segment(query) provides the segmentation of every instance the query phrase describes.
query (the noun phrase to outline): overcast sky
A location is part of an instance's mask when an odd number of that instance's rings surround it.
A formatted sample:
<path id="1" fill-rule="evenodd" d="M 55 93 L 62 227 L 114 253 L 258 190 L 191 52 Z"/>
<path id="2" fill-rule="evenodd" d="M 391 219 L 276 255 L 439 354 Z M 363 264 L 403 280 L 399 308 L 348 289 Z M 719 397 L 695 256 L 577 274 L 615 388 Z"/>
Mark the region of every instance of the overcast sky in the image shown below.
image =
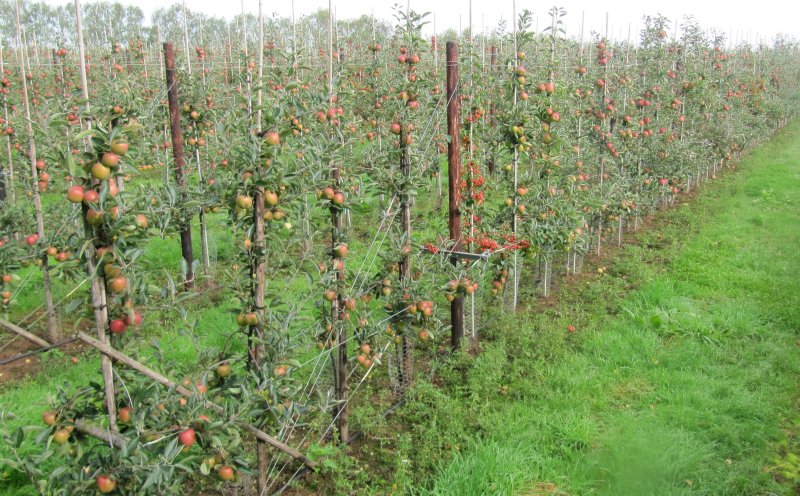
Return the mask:
<path id="1" fill-rule="evenodd" d="M 662 14 L 674 21 L 682 22 L 685 15 L 691 15 L 704 27 L 724 32 L 733 41 L 745 40 L 754 43 L 760 40 L 771 41 L 779 32 L 800 39 L 800 3 L 796 0 L 762 0 L 745 6 L 743 2 L 695 0 L 669 0 L 654 2 L 622 0 L 589 1 L 583 0 L 562 0 L 556 3 L 544 3 L 527 0 L 516 0 L 517 13 L 526 8 L 533 11 L 538 18 L 540 29 L 550 22 L 546 13 L 553 4 L 566 9 L 567 15 L 564 19 L 568 35 L 578 37 L 583 13 L 585 20 L 585 31 L 587 36 L 591 31 L 604 32 L 608 12 L 609 36 L 615 39 L 627 39 L 629 27 L 635 40 L 644 15 Z M 464 30 L 469 26 L 470 0 L 410 0 L 410 9 L 420 12 L 431 11 L 430 24 L 425 31 L 432 32 L 434 13 L 437 32 L 461 26 Z M 490 32 L 501 19 L 511 20 L 513 13 L 512 0 L 472 0 L 472 25 L 475 33 Z M 379 18 L 391 20 L 395 0 L 374 1 L 360 0 L 333 0 L 333 6 L 338 18 L 343 19 L 372 14 Z M 231 18 L 240 12 L 240 0 L 185 0 L 189 9 L 220 17 Z M 275 12 L 282 16 L 291 16 L 292 0 L 266 1 L 262 4 L 265 16 Z M 294 0 L 295 12 L 298 17 L 328 6 L 328 0 Z M 172 4 L 173 0 L 119 0 L 124 4 L 138 5 L 147 15 L 155 9 Z M 258 0 L 244 0 L 244 10 L 255 14 L 258 10 Z M 65 0 L 46 0 L 50 3 L 62 4 Z M 399 0 L 404 7 L 407 0 Z"/>

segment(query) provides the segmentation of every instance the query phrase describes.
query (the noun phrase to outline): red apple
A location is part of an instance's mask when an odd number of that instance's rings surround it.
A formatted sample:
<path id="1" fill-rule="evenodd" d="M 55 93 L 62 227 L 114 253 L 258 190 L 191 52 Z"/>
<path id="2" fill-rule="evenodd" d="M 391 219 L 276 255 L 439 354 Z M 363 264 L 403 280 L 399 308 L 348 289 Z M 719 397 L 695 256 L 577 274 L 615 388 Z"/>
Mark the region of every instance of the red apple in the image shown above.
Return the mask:
<path id="1" fill-rule="evenodd" d="M 98 192 L 92 189 L 91 189 L 84 192 L 83 197 L 83 202 L 87 204 L 97 204 L 100 200 L 100 196 Z"/>
<path id="2" fill-rule="evenodd" d="M 93 165 L 91 169 L 91 173 L 94 178 L 102 181 L 108 179 L 111 174 L 110 168 L 109 168 L 103 164 L 98 162 Z"/>
<path id="3" fill-rule="evenodd" d="M 244 195 L 238 195 L 236 198 L 236 206 L 243 210 L 247 210 L 251 209 L 253 205 L 253 201 L 251 197 Z"/>
<path id="4" fill-rule="evenodd" d="M 125 316 L 124 322 L 129 326 L 136 327 L 140 326 L 143 321 L 143 317 L 141 313 L 136 310 L 131 310 L 129 314 Z"/>
<path id="5" fill-rule="evenodd" d="M 337 245 L 334 250 L 335 255 L 340 258 L 344 258 L 348 255 L 349 249 L 347 244 L 346 243 L 342 243 L 338 245 Z"/>
<path id="6" fill-rule="evenodd" d="M 67 198 L 69 202 L 76 203 L 81 203 L 84 199 L 84 188 L 78 185 L 70 187 L 67 192 Z"/>
<path id="7" fill-rule="evenodd" d="M 127 323 L 122 319 L 112 319 L 109 324 L 109 330 L 114 334 L 122 334 L 126 331 L 127 327 Z"/>
<path id="8" fill-rule="evenodd" d="M 116 487 L 116 482 L 107 475 L 101 475 L 97 477 L 96 482 L 99 493 L 105 494 L 110 493 L 114 491 Z"/>
<path id="9" fill-rule="evenodd" d="M 53 435 L 53 441 L 58 444 L 62 444 L 66 443 L 70 436 L 70 431 L 65 428 L 64 429 L 60 429 L 56 431 Z"/>
<path id="10" fill-rule="evenodd" d="M 43 411 L 42 418 L 44 423 L 49 426 L 55 425 L 57 421 L 57 414 L 55 411 L 49 410 L 44 412 Z"/>
<path id="11" fill-rule="evenodd" d="M 216 373 L 219 377 L 224 378 L 230 376 L 232 372 L 231 366 L 228 364 L 220 364 L 216 369 Z"/>
<path id="12" fill-rule="evenodd" d="M 129 144 L 125 142 L 115 142 L 111 144 L 110 148 L 113 153 L 120 156 L 124 156 L 127 152 L 129 148 Z"/>
<path id="13" fill-rule="evenodd" d="M 148 218 L 143 214 L 137 214 L 135 220 L 135 222 L 136 226 L 142 229 L 146 229 L 148 226 Z"/>
<path id="14" fill-rule="evenodd" d="M 230 481 L 234 480 L 235 476 L 235 472 L 233 468 L 229 466 L 225 465 L 218 468 L 218 475 L 221 480 L 226 481 Z"/>
<path id="15" fill-rule="evenodd" d="M 127 288 L 127 279 L 123 276 L 117 276 L 108 283 L 109 289 L 114 293 L 120 293 L 124 292 Z"/>
<path id="16" fill-rule="evenodd" d="M 278 133 L 274 131 L 270 131 L 265 134 L 264 139 L 267 144 L 272 146 L 276 146 L 280 144 L 280 137 Z"/>
<path id="17" fill-rule="evenodd" d="M 118 417 L 121 423 L 130 423 L 132 416 L 132 408 L 130 407 L 122 407 L 118 412 Z"/>
<path id="18" fill-rule="evenodd" d="M 101 162 L 105 167 L 114 168 L 118 166 L 120 158 L 116 153 L 112 152 L 105 152 L 101 158 Z"/>
<path id="19" fill-rule="evenodd" d="M 195 431 L 191 427 L 178 434 L 178 442 L 186 447 L 183 449 L 188 449 L 195 443 L 196 439 Z"/>

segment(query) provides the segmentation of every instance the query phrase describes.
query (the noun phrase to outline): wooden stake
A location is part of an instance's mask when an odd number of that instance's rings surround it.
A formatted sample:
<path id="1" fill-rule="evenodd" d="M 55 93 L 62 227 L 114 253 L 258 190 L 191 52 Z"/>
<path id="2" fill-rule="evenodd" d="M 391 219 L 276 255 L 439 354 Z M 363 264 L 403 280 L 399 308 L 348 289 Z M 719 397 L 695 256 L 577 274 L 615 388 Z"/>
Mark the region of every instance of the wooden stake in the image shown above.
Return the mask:
<path id="1" fill-rule="evenodd" d="M 15 6 L 18 39 L 20 54 L 20 70 L 22 86 L 22 95 L 26 119 L 31 169 L 31 180 L 32 194 L 38 235 L 41 243 L 45 242 L 44 222 L 38 184 L 38 179 L 36 148 L 25 68 L 25 58 L 26 46 L 22 40 L 19 12 L 19 1 L 17 0 Z M 59 335 L 51 287 L 48 255 L 43 249 L 40 254 L 42 275 L 43 276 L 42 289 L 44 294 L 47 319 L 47 335 L 53 343 L 59 340 Z"/>
<path id="2" fill-rule="evenodd" d="M 460 104 L 458 96 L 458 48 L 456 42 L 448 41 L 446 45 L 446 75 L 447 115 L 447 130 L 450 140 L 448 147 L 448 181 L 449 203 L 449 232 L 452 243 L 451 251 L 461 251 L 462 247 L 460 197 L 460 143 L 459 116 Z M 451 345 L 454 350 L 459 350 L 464 333 L 463 297 L 459 294 L 451 303 Z M 459 261 L 458 257 L 451 257 L 452 265 L 457 265 Z"/>
<path id="3" fill-rule="evenodd" d="M 39 337 L 3 319 L 0 319 L 0 327 L 17 334 L 34 343 L 41 347 L 47 347 L 51 344 Z"/>
<path id="4" fill-rule="evenodd" d="M 399 357 L 398 374 L 400 379 L 399 383 L 400 391 L 404 391 L 410 386 L 413 374 L 412 351 L 406 332 L 402 332 L 398 351 Z M 401 228 L 404 237 L 404 241 L 410 248 L 411 240 L 411 211 L 410 207 L 411 197 L 407 194 L 402 194 L 400 200 Z M 411 164 L 407 145 L 406 126 L 402 124 L 399 144 L 401 155 L 400 172 L 406 180 L 406 185 L 410 176 Z M 409 254 L 404 245 L 402 251 L 403 255 L 399 263 L 401 290 L 404 290 L 411 280 L 411 267 Z"/>
<path id="5" fill-rule="evenodd" d="M 108 318 L 107 299 L 103 279 L 98 274 L 97 269 L 95 239 L 93 228 L 88 222 L 86 215 L 89 209 L 85 203 L 81 205 L 84 230 L 84 237 L 87 241 L 86 246 L 87 274 L 91 281 L 91 302 L 95 319 L 95 327 L 99 342 L 106 343 L 106 330 L 108 326 Z M 88 112 L 90 108 L 84 48 L 80 0 L 75 0 L 76 22 L 76 28 L 78 40 L 79 68 L 81 79 L 81 87 L 84 104 L 82 126 L 86 131 L 92 127 Z M 116 406 L 112 364 L 108 357 L 101 356 L 101 370 L 104 382 L 104 388 L 109 418 L 109 426 L 112 431 L 117 431 L 116 416 Z M 92 141 L 88 136 L 85 141 L 86 150 L 92 152 Z M 88 182 L 86 186 L 92 186 Z"/>
<path id="6" fill-rule="evenodd" d="M 7 166 L 5 172 L 0 167 L 0 202 L 9 198 L 12 205 L 16 203 L 13 161 L 12 154 L 11 135 L 6 135 L 6 148 Z M 2 93 L 2 103 L 5 122 L 9 122 L 9 115 L 6 94 Z M 0 38 L 0 75 L 5 74 L 4 59 L 4 54 L 2 41 Z"/>
<path id="7" fill-rule="evenodd" d="M 187 64 L 187 70 L 190 75 L 192 71 L 191 64 L 191 58 L 189 42 L 188 33 L 187 18 L 186 1 L 184 0 L 182 2 L 182 14 L 184 37 L 184 43 L 185 53 Z"/>
<path id="8" fill-rule="evenodd" d="M 251 327 L 251 337 L 250 350 L 253 368 L 258 369 L 262 366 L 265 358 L 264 335 L 263 323 L 265 318 L 266 252 L 264 216 L 265 210 L 265 199 L 263 187 L 258 186 L 255 193 L 253 218 L 254 224 L 253 232 L 254 260 L 253 275 L 255 282 L 253 289 L 253 303 L 255 312 L 258 317 L 258 325 Z M 259 135 L 262 130 L 262 94 L 264 33 L 263 26 L 262 1 L 259 0 L 258 19 L 259 25 L 258 66 L 257 119 L 256 124 Z M 257 439 L 258 487 L 259 494 L 266 494 L 268 487 L 269 465 L 269 458 L 266 443 Z M 265 167 L 258 167 L 258 173 L 261 178 L 265 172 Z"/>
<path id="9" fill-rule="evenodd" d="M 100 440 L 118 449 L 123 449 L 126 444 L 126 440 L 124 437 L 117 433 L 89 423 L 81 420 L 76 420 L 74 423 L 75 429 L 80 432 Z"/>
<path id="10" fill-rule="evenodd" d="M 184 189 L 186 185 L 186 177 L 184 168 L 183 143 L 179 112 L 178 90 L 176 76 L 174 47 L 172 43 L 166 42 L 164 46 L 164 58 L 166 69 L 166 82 L 168 94 L 168 98 L 173 155 L 175 168 L 176 181 L 179 188 Z M 184 285 L 185 289 L 191 289 L 194 283 L 192 243 L 190 222 L 187 218 L 181 226 L 181 244 L 182 254 L 186 267 L 186 275 Z M 185 194 L 181 193 L 181 209 L 185 199 Z"/>
<path id="11" fill-rule="evenodd" d="M 263 95 L 262 87 L 264 59 L 264 30 L 262 8 L 262 1 L 259 0 L 259 6 L 258 10 L 259 34 L 258 59 L 257 102 L 258 109 L 257 110 L 257 126 L 260 133 L 261 130 Z"/>
<path id="12" fill-rule="evenodd" d="M 497 46 L 493 45 L 490 48 L 490 70 L 491 78 L 495 78 L 495 74 L 497 59 Z M 494 151 L 492 150 L 488 159 L 488 171 L 491 176 L 494 176 L 496 172 L 496 167 Z M 495 115 L 496 107 L 493 99 L 489 109 L 489 119 L 490 117 L 489 125 L 494 128 L 495 125 Z"/>

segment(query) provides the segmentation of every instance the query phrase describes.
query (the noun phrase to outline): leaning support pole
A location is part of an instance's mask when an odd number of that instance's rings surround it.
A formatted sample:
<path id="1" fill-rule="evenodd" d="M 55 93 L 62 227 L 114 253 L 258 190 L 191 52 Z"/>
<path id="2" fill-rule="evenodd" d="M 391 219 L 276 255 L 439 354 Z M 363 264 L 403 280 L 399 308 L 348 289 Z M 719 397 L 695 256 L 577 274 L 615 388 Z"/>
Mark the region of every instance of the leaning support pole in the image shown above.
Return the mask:
<path id="1" fill-rule="evenodd" d="M 49 347 L 50 343 L 39 337 L 3 319 L 0 319 L 0 327 L 1 327 L 22 337 L 42 347 Z"/>
<path id="2" fill-rule="evenodd" d="M 186 185 L 185 165 L 183 154 L 183 141 L 179 115 L 178 89 L 176 75 L 174 45 L 166 41 L 164 45 L 164 57 L 168 97 L 169 113 L 176 181 L 179 188 L 185 189 Z M 185 289 L 191 289 L 194 284 L 193 259 L 192 247 L 191 224 L 189 220 L 184 220 L 180 228 L 181 248 L 186 272 L 184 284 Z M 183 205 L 185 198 L 185 193 L 181 192 L 181 202 Z M 184 214 L 188 214 L 181 204 Z"/>
<path id="3" fill-rule="evenodd" d="M 74 423 L 75 428 L 77 431 L 100 440 L 118 449 L 123 449 L 126 444 L 126 439 L 118 433 L 110 432 L 106 429 L 77 419 Z"/>
<path id="4" fill-rule="evenodd" d="M 457 252 L 462 250 L 460 198 L 460 144 L 458 84 L 458 50 L 456 42 L 448 41 L 446 45 L 446 63 L 447 125 L 447 131 L 450 138 L 448 149 L 449 232 L 452 245 L 451 250 Z M 464 334 L 463 295 L 455 296 L 451 304 L 451 345 L 454 350 L 460 349 L 462 338 Z M 458 257 L 453 256 L 450 261 L 455 265 L 459 263 Z"/>
<path id="5" fill-rule="evenodd" d="M 80 340 L 96 349 L 105 355 L 131 368 L 168 388 L 173 389 L 183 396 L 193 396 L 193 392 L 149 368 L 124 354 L 80 331 L 77 335 Z M 278 450 L 302 462 L 310 468 L 315 468 L 317 464 L 306 457 L 300 452 L 263 432 L 259 429 L 237 418 L 235 423 L 252 434 L 258 439 Z M 225 414 L 225 408 L 206 400 L 204 406 L 220 414 Z"/>

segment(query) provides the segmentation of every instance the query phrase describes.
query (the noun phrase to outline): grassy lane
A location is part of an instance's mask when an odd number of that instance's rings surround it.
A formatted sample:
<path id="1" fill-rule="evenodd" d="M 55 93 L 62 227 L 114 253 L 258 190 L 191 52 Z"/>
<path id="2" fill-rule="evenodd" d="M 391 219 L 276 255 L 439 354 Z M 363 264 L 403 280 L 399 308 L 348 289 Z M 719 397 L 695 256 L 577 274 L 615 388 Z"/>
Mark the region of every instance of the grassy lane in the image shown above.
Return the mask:
<path id="1" fill-rule="evenodd" d="M 606 274 L 563 287 L 558 304 L 543 311 L 528 310 L 516 319 L 504 319 L 479 358 L 470 361 L 466 374 L 434 393 L 423 383 L 415 391 L 407 416 L 435 444 L 433 425 L 455 436 L 445 462 L 437 462 L 437 452 L 414 447 L 406 453 L 418 468 L 431 463 L 430 480 L 408 475 L 407 487 L 425 483 L 426 493 L 440 495 L 517 494 L 600 494 L 607 495 L 700 494 L 728 495 L 797 494 L 800 489 L 800 452 L 794 433 L 800 426 L 798 398 L 800 298 L 800 125 L 796 122 L 742 160 L 739 171 L 708 185 L 697 200 L 662 214 L 657 226 L 617 253 Z M 482 389 L 462 394 L 464 385 L 477 385 Z M 577 327 L 575 335 L 564 332 L 569 323 Z"/>

